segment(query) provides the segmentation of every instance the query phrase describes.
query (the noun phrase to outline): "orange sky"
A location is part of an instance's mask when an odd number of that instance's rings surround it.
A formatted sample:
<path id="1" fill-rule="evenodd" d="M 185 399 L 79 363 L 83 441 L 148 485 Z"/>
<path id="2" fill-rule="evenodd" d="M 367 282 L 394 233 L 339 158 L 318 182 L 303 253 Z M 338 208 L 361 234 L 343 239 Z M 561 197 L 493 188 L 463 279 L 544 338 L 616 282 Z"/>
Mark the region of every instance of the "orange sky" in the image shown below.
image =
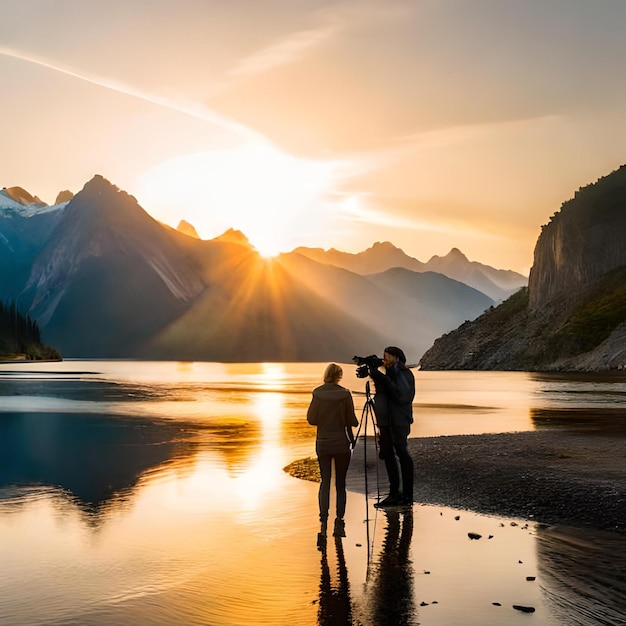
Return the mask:
<path id="1" fill-rule="evenodd" d="M 150 214 L 174 226 L 185 218 L 207 239 L 231 227 L 242 229 L 261 251 L 273 252 L 303 245 L 359 251 L 387 239 L 421 261 L 458 247 L 474 260 L 527 273 L 540 227 L 578 189 L 626 162 L 626 88 L 622 79 L 626 54 L 626 4 L 620 0 L 546 0 L 298 1 L 144 0 L 104 3 L 79 0 L 1 2 L 0 46 L 2 151 L 0 157 L 1 185 L 19 185 L 51 204 L 61 189 L 77 191 L 97 172 L 136 197 Z"/>

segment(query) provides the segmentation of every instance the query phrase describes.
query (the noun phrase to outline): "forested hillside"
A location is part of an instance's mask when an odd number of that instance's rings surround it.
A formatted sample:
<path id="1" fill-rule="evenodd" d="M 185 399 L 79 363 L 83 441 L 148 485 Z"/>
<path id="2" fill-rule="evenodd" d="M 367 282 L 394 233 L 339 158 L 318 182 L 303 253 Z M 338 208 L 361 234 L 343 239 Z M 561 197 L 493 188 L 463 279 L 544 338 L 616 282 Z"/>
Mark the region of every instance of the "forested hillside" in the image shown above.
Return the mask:
<path id="1" fill-rule="evenodd" d="M 0 359 L 11 359 L 22 358 L 39 360 L 46 359 L 60 359 L 61 355 L 54 349 L 42 343 L 38 324 L 27 315 L 23 315 L 17 308 L 15 303 L 6 304 L 0 301 Z"/>
<path id="2" fill-rule="evenodd" d="M 626 227 L 626 165 L 597 181 L 578 190 L 572 199 L 566 201 L 543 228 L 536 245 L 528 288 L 520 291 L 502 304 L 436 340 L 432 348 L 425 353 L 420 363 L 422 369 L 436 369 L 601 371 L 626 369 L 626 247 L 623 240 Z"/>

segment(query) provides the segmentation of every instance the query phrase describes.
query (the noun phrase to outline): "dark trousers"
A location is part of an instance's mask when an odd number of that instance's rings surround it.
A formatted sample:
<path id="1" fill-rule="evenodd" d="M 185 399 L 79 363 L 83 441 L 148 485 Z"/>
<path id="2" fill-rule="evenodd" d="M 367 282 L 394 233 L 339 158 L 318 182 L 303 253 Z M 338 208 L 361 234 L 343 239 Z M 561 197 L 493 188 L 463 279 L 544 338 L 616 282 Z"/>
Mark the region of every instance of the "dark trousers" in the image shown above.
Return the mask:
<path id="1" fill-rule="evenodd" d="M 346 477 L 351 458 L 351 454 L 349 452 L 345 454 L 335 455 L 318 455 L 318 460 L 321 477 L 321 482 L 319 490 L 319 499 L 320 521 L 327 520 L 329 509 L 332 464 L 333 458 L 335 463 L 336 507 L 336 517 L 340 519 L 344 517 L 346 506 Z"/>
<path id="2" fill-rule="evenodd" d="M 390 494 L 394 496 L 398 494 L 401 490 L 404 496 L 413 498 L 413 479 L 414 471 L 413 462 L 408 450 L 407 440 L 407 436 L 400 433 L 391 426 L 379 426 L 379 435 L 380 457 L 384 460 L 389 481 L 390 487 Z M 402 480 L 402 489 L 400 489 L 400 474 L 398 470 L 398 461 L 399 461 Z"/>

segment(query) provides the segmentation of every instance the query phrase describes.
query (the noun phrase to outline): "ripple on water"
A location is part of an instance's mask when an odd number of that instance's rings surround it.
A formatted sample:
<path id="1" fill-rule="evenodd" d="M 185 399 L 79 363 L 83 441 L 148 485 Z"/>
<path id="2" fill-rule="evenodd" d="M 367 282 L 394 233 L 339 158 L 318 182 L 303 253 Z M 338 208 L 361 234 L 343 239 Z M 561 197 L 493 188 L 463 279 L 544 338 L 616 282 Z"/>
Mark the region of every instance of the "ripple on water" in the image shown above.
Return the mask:
<path id="1" fill-rule="evenodd" d="M 590 532 L 555 527 L 539 530 L 537 534 L 537 549 L 542 577 L 543 588 L 549 603 L 568 625 L 577 626 L 599 625 L 622 626 L 626 623 L 626 553 L 624 549 L 624 536 L 618 533 L 606 532 Z"/>

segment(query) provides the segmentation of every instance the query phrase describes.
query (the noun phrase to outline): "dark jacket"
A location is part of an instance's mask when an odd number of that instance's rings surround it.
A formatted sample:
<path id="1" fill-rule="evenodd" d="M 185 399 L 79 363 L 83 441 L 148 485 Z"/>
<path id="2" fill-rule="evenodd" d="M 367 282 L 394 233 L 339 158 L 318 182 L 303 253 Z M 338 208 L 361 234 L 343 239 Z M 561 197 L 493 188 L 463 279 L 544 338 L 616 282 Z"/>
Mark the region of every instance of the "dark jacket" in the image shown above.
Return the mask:
<path id="1" fill-rule="evenodd" d="M 355 414 L 352 396 L 349 390 L 335 383 L 327 383 L 313 390 L 313 396 L 307 414 L 307 421 L 312 425 L 317 425 L 316 451 L 318 455 L 335 455 L 350 453 L 350 444 L 353 440 L 352 427 L 357 426 L 358 422 Z"/>
<path id="2" fill-rule="evenodd" d="M 370 375 L 374 381 L 376 392 L 374 400 L 375 412 L 379 426 L 391 426 L 408 435 L 410 431 L 410 426 L 413 422 L 412 405 L 415 394 L 415 381 L 413 373 L 403 363 L 398 363 L 395 368 L 386 369 L 386 375 L 378 370 L 370 369 Z"/>

